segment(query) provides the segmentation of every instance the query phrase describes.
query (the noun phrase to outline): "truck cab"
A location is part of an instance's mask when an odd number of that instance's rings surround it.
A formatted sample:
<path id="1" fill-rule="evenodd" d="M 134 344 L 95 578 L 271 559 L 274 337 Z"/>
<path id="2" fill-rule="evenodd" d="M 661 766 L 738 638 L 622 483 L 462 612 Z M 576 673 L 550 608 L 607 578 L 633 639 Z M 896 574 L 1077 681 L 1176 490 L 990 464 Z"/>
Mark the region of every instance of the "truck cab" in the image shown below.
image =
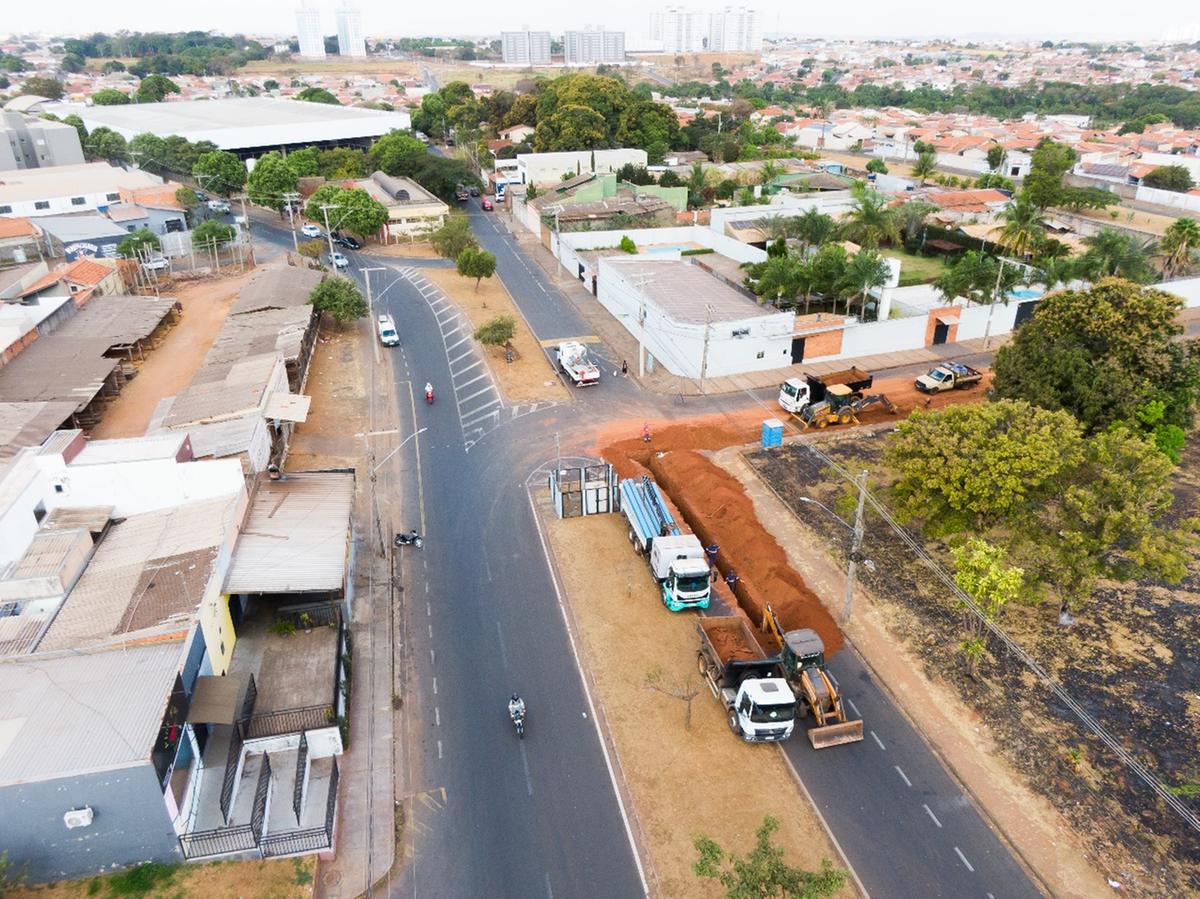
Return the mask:
<path id="1" fill-rule="evenodd" d="M 680 611 L 686 608 L 708 609 L 710 603 L 711 587 L 710 570 L 701 544 L 695 535 L 656 536 L 651 543 L 649 561 L 653 575 L 662 587 L 664 604 L 672 611 Z"/>
<path id="2" fill-rule="evenodd" d="M 810 403 L 810 390 L 808 384 L 798 378 L 790 378 L 781 385 L 778 400 L 780 407 L 790 413 L 799 413 Z"/>
<path id="3" fill-rule="evenodd" d="M 794 695 L 785 680 L 781 678 L 758 678 L 743 681 L 739 687 L 730 712 L 730 725 L 732 729 L 735 717 L 740 735 L 748 742 L 767 742 L 787 739 L 793 731 L 796 702 Z"/>

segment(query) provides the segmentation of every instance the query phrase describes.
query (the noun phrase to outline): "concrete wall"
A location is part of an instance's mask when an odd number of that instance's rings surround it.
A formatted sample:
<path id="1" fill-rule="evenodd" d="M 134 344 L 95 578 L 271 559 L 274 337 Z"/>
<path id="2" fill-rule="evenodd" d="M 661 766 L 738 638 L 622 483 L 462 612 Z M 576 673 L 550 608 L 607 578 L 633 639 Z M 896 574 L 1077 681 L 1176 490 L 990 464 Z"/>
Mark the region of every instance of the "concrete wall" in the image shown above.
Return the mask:
<path id="1" fill-rule="evenodd" d="M 782 193 L 772 196 L 771 204 L 739 207 L 714 207 L 711 211 L 709 228 L 722 236 L 726 234 L 726 227 L 729 222 L 757 219 L 773 215 L 788 217 L 799 215 L 812 208 L 835 217 L 849 210 L 853 202 L 849 191 L 834 191 L 812 194 L 798 194 Z"/>
<path id="2" fill-rule="evenodd" d="M 136 766 L 80 776 L 12 785 L 0 789 L 0 802 L 4 823 L 0 832 L 0 849 L 6 850 L 15 869 L 27 864 L 28 880 L 32 883 L 78 878 L 147 861 L 170 863 L 183 861 L 179 846 L 153 766 L 148 761 Z M 70 809 L 92 807 L 95 821 L 88 827 L 69 829 L 63 824 L 63 814 Z"/>
<path id="3" fill-rule="evenodd" d="M 1148 203 L 1190 213 L 1200 213 L 1200 195 L 1164 190 L 1139 185 L 1134 196 L 1137 201 Z"/>
<path id="4" fill-rule="evenodd" d="M 520 154 L 516 157 L 523 184 L 548 185 L 560 183 L 562 174 L 569 171 L 579 173 L 596 172 L 614 172 L 622 166 L 631 163 L 638 166 L 647 166 L 647 153 L 640 149 L 621 148 L 606 150 Z"/>

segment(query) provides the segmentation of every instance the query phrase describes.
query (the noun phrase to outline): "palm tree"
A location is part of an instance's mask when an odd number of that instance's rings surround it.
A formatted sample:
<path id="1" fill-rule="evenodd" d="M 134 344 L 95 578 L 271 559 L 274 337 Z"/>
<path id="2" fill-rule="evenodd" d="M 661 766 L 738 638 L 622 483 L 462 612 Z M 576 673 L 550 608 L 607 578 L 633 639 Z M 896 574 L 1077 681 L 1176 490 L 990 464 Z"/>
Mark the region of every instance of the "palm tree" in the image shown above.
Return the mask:
<path id="1" fill-rule="evenodd" d="M 1065 286 L 1077 277 L 1078 260 L 1064 256 L 1053 256 L 1041 259 L 1039 264 L 1040 274 L 1040 279 L 1049 292 L 1061 285 Z"/>
<path id="2" fill-rule="evenodd" d="M 936 211 L 937 207 L 922 200 L 911 200 L 896 208 L 894 213 L 901 228 L 905 241 L 910 242 L 915 241 L 921 232 L 929 215 Z"/>
<path id="3" fill-rule="evenodd" d="M 1040 209 L 1022 195 L 1009 203 L 1001 213 L 1002 227 L 997 241 L 1017 256 L 1027 257 L 1033 254 L 1045 236 L 1046 222 Z"/>
<path id="4" fill-rule="evenodd" d="M 888 200 L 882 195 L 871 190 L 862 182 L 856 182 L 852 189 L 855 204 L 842 220 L 841 231 L 843 237 L 867 249 L 877 248 L 884 241 L 894 243 L 900 240 L 900 229 L 895 215 L 888 205 Z"/>
<path id="5" fill-rule="evenodd" d="M 1193 261 L 1193 252 L 1200 247 L 1200 224 L 1189 218 L 1179 218 L 1166 229 L 1160 247 L 1163 257 L 1163 274 L 1165 278 L 1170 278 L 1188 269 Z"/>
<path id="6" fill-rule="evenodd" d="M 830 240 L 837 230 L 837 226 L 832 217 L 820 212 L 816 207 L 811 207 L 802 214 L 791 219 L 791 232 L 806 248 L 813 247 L 818 248 Z"/>
<path id="7" fill-rule="evenodd" d="M 921 187 L 925 186 L 926 180 L 934 174 L 936 170 L 936 153 L 920 153 L 911 168 L 911 176 L 920 179 Z"/>
<path id="8" fill-rule="evenodd" d="M 773 181 L 784 172 L 783 168 L 778 164 L 770 160 L 765 160 L 760 168 L 760 183 L 764 186 L 770 186 Z"/>
<path id="9" fill-rule="evenodd" d="M 847 292 L 847 301 L 846 314 L 849 314 L 852 297 L 856 292 L 861 295 L 860 317 L 865 316 L 865 306 L 870 289 L 885 284 L 890 275 L 890 268 L 879 254 L 872 250 L 864 250 L 851 257 L 845 269 L 842 286 Z"/>
<path id="10" fill-rule="evenodd" d="M 1116 276 L 1140 283 L 1148 283 L 1155 278 L 1149 261 L 1155 249 L 1154 240 L 1142 240 L 1110 228 L 1104 228 L 1099 233 L 1084 238 L 1083 243 L 1089 248 L 1079 260 L 1080 271 L 1093 280 L 1104 277 Z"/>

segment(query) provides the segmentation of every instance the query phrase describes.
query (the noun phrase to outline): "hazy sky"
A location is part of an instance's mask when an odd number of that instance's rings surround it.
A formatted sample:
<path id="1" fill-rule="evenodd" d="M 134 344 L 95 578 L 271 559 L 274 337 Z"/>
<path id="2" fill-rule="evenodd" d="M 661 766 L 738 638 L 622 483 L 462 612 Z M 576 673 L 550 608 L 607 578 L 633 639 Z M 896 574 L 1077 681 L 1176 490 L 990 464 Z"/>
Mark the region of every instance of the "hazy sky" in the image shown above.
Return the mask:
<path id="1" fill-rule="evenodd" d="M 1200 39 L 1200 6 L 1192 0 L 1142 0 L 1134 5 L 1114 0 L 1013 0 L 1004 3 L 949 0 L 915 3 L 892 0 L 857 0 L 851 16 L 844 5 L 836 3 L 799 4 L 792 0 L 750 2 L 763 13 L 765 32 L 782 31 L 821 36 L 880 37 L 932 36 L 947 37 L 1011 36 L 1017 38 Z M 125 5 L 82 0 L 53 0 L 43 3 L 5 0 L 0 29 L 56 33 L 67 24 L 74 31 L 157 30 L 202 30 L 295 33 L 294 11 L 299 0 L 207 0 L 203 3 L 166 2 Z M 411 0 L 359 0 L 368 36 L 414 36 L 426 34 L 481 34 L 523 25 L 555 31 L 596 23 L 637 34 L 645 31 L 649 12 L 658 3 L 617 0 L 587 7 L 554 0 L 520 0 L 516 3 L 473 0 L 448 3 L 424 3 Z M 333 34 L 336 0 L 311 0 L 323 12 L 325 33 Z M 701 11 L 719 6 L 720 2 L 686 4 Z M 601 8 L 604 22 L 595 22 Z"/>

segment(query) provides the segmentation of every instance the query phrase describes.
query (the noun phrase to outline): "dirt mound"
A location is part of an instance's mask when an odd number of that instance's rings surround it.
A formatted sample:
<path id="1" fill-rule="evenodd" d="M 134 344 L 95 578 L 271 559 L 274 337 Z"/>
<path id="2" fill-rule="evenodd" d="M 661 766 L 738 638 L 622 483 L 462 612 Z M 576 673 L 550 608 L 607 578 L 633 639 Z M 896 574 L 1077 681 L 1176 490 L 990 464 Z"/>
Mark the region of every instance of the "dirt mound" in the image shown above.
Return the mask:
<path id="1" fill-rule="evenodd" d="M 748 410 L 740 414 L 707 416 L 684 422 L 649 422 L 652 440 L 646 444 L 640 437 L 642 423 L 625 422 L 608 429 L 609 436 L 635 435 L 605 445 L 598 453 L 613 464 L 622 479 L 650 473 L 704 545 L 718 544 L 717 568 L 724 575 L 734 572 L 739 576 L 733 590 L 739 606 L 756 629 L 761 622 L 767 602 L 771 604 L 786 629 L 813 628 L 822 638 L 828 655 L 843 647 L 842 633 L 819 599 L 789 565 L 784 551 L 758 520 L 751 501 L 737 480 L 700 453 L 757 441 L 760 435 L 763 410 Z M 772 641 L 757 633 L 759 642 L 767 652 L 776 651 Z"/>
<path id="2" fill-rule="evenodd" d="M 733 660 L 746 660 L 751 661 L 761 658 L 761 653 L 746 643 L 740 628 L 725 626 L 709 628 L 706 632 L 718 657 L 727 663 Z"/>

